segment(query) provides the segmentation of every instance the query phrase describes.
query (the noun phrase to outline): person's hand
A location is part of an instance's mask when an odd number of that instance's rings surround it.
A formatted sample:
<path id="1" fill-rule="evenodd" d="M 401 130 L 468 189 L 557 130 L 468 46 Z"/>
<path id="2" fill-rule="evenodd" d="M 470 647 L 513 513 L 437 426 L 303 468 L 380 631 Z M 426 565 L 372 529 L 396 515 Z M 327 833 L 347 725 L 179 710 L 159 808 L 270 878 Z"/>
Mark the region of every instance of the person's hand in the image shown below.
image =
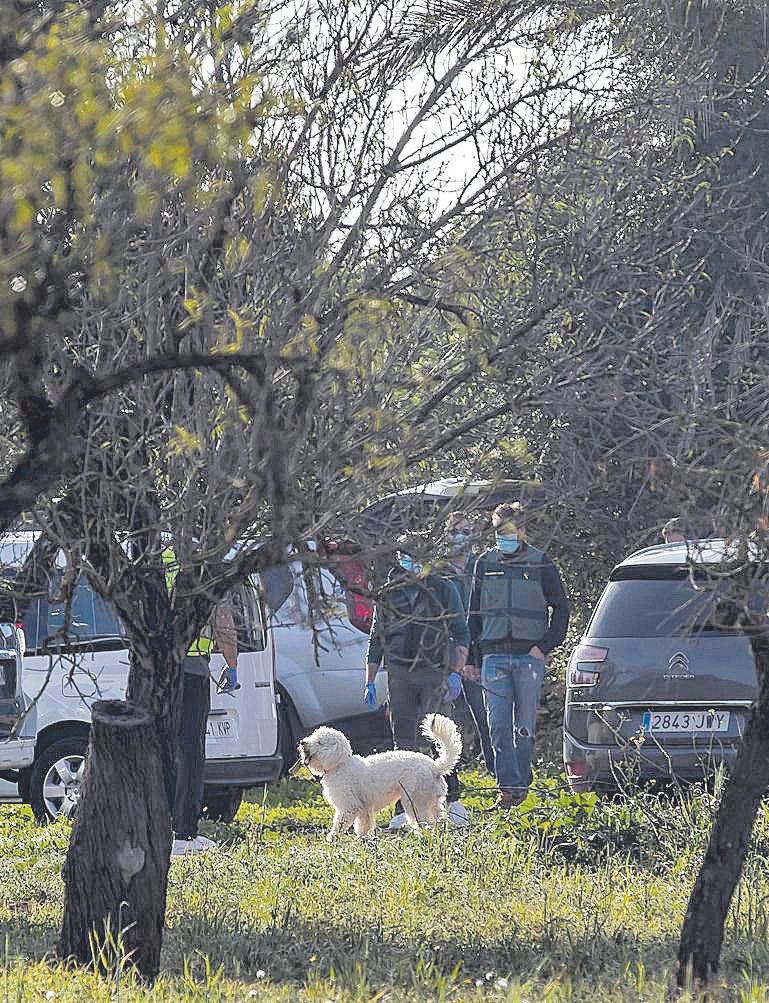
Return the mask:
<path id="1" fill-rule="evenodd" d="M 535 658 L 545 662 L 545 656 L 539 647 L 535 645 L 530 651 L 530 655 Z"/>
<path id="2" fill-rule="evenodd" d="M 375 711 L 377 707 L 377 698 L 376 687 L 373 682 L 370 682 L 365 685 L 363 700 L 366 706 Z"/>
<path id="3" fill-rule="evenodd" d="M 474 664 L 466 664 L 462 671 L 462 675 L 467 679 L 474 682 L 480 682 L 480 671 Z"/>
<path id="4" fill-rule="evenodd" d="M 456 672 L 452 672 L 448 675 L 447 682 L 447 691 L 448 699 L 453 702 L 459 697 L 462 687 L 462 678 L 460 674 Z"/>
<path id="5" fill-rule="evenodd" d="M 240 688 L 240 684 L 237 678 L 237 665 L 227 665 L 223 671 L 217 683 L 217 688 L 220 693 L 228 693 L 236 691 Z"/>

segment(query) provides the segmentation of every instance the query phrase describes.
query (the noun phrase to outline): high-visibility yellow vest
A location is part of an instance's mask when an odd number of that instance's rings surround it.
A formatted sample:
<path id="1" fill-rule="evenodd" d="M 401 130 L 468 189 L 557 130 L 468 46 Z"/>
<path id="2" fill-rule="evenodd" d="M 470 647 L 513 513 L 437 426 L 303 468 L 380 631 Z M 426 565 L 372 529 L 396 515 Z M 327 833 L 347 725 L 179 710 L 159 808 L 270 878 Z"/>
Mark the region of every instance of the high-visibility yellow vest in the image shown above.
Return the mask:
<path id="1" fill-rule="evenodd" d="M 209 656 L 214 647 L 214 643 L 210 623 L 208 623 L 202 628 L 200 636 L 192 642 L 187 652 L 188 657 Z M 169 595 L 172 593 L 179 568 L 173 548 L 169 546 L 161 553 L 165 572 L 166 585 Z"/>

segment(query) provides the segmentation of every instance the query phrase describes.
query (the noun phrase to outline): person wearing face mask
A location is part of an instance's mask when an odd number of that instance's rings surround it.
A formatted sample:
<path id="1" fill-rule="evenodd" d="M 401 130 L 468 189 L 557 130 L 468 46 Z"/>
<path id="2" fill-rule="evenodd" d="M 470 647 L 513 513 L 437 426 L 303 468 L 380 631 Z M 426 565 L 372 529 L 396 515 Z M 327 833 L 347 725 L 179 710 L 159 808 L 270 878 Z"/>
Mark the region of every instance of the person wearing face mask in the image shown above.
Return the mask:
<path id="1" fill-rule="evenodd" d="M 460 512 L 454 512 L 449 515 L 447 522 L 447 553 L 445 567 L 441 569 L 443 574 L 456 585 L 466 615 L 468 609 L 472 577 L 477 555 L 471 550 L 472 534 L 471 523 L 466 515 Z M 475 725 L 479 740 L 483 762 L 488 772 L 493 775 L 494 765 L 493 751 L 491 747 L 482 688 L 479 681 L 465 677 L 462 683 L 462 693 L 470 715 Z"/>
<path id="2" fill-rule="evenodd" d="M 496 545 L 479 556 L 473 571 L 468 616 L 470 658 L 464 670 L 465 678 L 481 681 L 494 760 L 494 772 L 500 791 L 496 807 L 508 809 L 520 804 L 526 797 L 532 777 L 531 764 L 533 756 L 537 714 L 547 655 L 564 640 L 569 622 L 570 606 L 559 574 L 549 557 L 526 542 L 523 506 L 518 502 L 499 505 L 491 515 Z"/>
<path id="3" fill-rule="evenodd" d="M 390 574 L 375 605 L 366 659 L 364 701 L 372 710 L 377 704 L 375 680 L 380 664 L 384 663 L 388 673 L 389 720 L 395 749 L 418 751 L 421 743 L 420 726 L 426 714 L 435 711 L 451 716 L 450 706 L 461 694 L 462 680 L 460 673 L 467 659 L 468 643 L 467 625 L 462 601 L 455 585 L 446 578 L 423 569 L 419 555 L 427 552 L 429 542 L 415 533 L 398 539 L 397 564 Z M 446 777 L 448 788 L 448 819 L 456 825 L 467 825 L 467 812 L 459 802 L 459 783 L 455 771 Z M 399 802 L 389 828 L 394 829 L 406 824 L 406 817 Z"/>

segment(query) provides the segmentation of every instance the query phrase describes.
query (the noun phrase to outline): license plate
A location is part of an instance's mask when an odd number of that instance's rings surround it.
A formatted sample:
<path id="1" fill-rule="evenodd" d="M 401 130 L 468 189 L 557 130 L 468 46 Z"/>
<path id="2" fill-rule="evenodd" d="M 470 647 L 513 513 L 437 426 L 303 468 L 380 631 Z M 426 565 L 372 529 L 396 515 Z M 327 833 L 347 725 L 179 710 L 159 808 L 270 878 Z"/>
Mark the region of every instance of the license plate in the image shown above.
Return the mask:
<path id="1" fill-rule="evenodd" d="M 232 739 L 237 737 L 237 731 L 235 723 L 229 716 L 218 715 L 209 717 L 207 724 L 206 737 L 210 739 Z"/>
<path id="2" fill-rule="evenodd" d="M 642 718 L 642 729 L 644 733 L 674 732 L 695 733 L 720 733 L 728 730 L 730 713 L 726 711 L 693 710 L 687 711 L 646 711 Z"/>

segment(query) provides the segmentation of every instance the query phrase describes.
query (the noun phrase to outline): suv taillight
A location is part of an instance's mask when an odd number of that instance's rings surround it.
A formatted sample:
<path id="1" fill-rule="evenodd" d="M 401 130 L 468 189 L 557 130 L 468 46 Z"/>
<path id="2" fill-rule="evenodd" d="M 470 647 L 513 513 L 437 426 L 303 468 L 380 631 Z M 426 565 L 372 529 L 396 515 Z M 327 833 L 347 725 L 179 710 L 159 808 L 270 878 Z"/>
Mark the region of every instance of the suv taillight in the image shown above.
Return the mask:
<path id="1" fill-rule="evenodd" d="M 608 649 L 587 644 L 579 644 L 575 650 L 570 660 L 567 676 L 567 685 L 574 687 L 594 686 L 598 683 L 600 676 L 599 667 L 608 654 Z"/>

